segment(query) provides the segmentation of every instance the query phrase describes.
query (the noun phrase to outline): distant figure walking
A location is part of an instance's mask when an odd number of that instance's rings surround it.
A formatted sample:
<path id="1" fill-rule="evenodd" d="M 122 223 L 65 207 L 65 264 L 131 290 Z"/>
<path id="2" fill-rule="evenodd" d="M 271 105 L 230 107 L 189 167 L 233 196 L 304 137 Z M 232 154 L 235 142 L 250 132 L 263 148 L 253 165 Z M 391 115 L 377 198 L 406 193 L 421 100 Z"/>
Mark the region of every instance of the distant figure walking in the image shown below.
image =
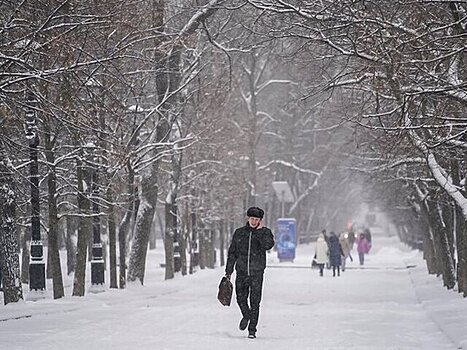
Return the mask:
<path id="1" fill-rule="evenodd" d="M 365 234 L 361 233 L 357 241 L 357 251 L 359 255 L 359 257 L 360 265 L 364 265 L 364 256 L 369 252 L 370 246 L 367 239 L 366 240 Z"/>
<path id="2" fill-rule="evenodd" d="M 327 229 L 323 229 L 322 232 L 322 233 L 324 236 L 325 241 L 329 247 L 329 235 L 326 230 Z M 326 269 L 330 269 L 329 258 L 328 259 L 325 264 L 326 265 Z"/>
<path id="3" fill-rule="evenodd" d="M 353 259 L 350 253 L 351 251 L 351 247 L 350 243 L 348 239 L 348 234 L 344 232 L 340 234 L 339 238 L 339 242 L 341 246 L 343 252 L 342 265 L 342 270 L 344 273 L 346 266 L 346 262 L 347 258 L 350 258 L 351 262 Z"/>
<path id="4" fill-rule="evenodd" d="M 314 259 L 313 259 L 319 268 L 320 277 L 321 276 L 323 276 L 323 272 L 325 264 L 328 263 L 328 254 L 329 252 L 328 245 L 326 242 L 325 237 L 323 233 L 320 233 L 316 242 L 315 254 Z"/>
<path id="5" fill-rule="evenodd" d="M 340 267 L 342 263 L 342 257 L 344 254 L 338 238 L 336 234 L 332 231 L 329 238 L 329 259 L 330 265 L 332 268 L 334 278 L 336 275 L 336 270 L 337 272 L 337 276 L 340 276 Z"/>

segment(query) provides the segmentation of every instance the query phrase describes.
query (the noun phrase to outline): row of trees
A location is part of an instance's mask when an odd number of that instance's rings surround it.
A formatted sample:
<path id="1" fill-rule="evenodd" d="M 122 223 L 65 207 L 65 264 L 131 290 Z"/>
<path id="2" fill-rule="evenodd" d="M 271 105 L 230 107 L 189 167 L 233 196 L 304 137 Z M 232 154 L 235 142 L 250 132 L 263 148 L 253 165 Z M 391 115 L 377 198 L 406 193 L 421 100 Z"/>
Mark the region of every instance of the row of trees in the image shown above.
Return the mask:
<path id="1" fill-rule="evenodd" d="M 353 154 L 354 168 L 369 175 L 373 182 L 373 192 L 397 225 L 401 238 L 415 246 L 422 246 L 430 273 L 442 274 L 444 285 L 452 289 L 457 283 L 459 291 L 467 295 L 466 236 L 467 203 L 465 183 L 466 168 L 465 145 L 467 95 L 466 68 L 467 7 L 464 1 L 435 2 L 429 1 L 406 2 L 400 1 L 371 2 L 367 1 L 322 1 L 310 4 L 296 4 L 292 2 L 254 1 L 250 4 L 270 15 L 261 17 L 270 29 L 276 21 L 286 19 L 292 24 L 273 31 L 274 37 L 292 36 L 302 43 L 319 43 L 325 50 L 316 55 L 324 61 L 331 61 L 327 72 L 328 79 L 321 85 L 321 89 L 344 90 L 341 95 L 350 95 L 359 108 L 350 110 L 350 119 L 363 129 L 357 142 L 362 146 L 360 151 Z M 336 67 L 335 62 L 342 63 Z"/>
<path id="2" fill-rule="evenodd" d="M 85 295 L 85 266 L 90 256 L 96 265 L 102 264 L 101 235 L 109 244 L 110 287 L 124 288 L 127 280 L 144 283 L 147 248 L 156 223 L 163 223 L 166 279 L 172 278 L 176 270 L 191 271 L 199 246 L 202 265 L 213 266 L 214 235 L 220 236 L 221 253 L 234 224 L 241 222 L 245 208 L 254 204 L 265 207 L 269 226 L 280 214 L 280 204 L 269 186 L 272 180 L 288 180 L 296 200 L 286 207 L 286 215 L 296 217 L 303 235 L 328 227 L 340 231 L 362 201 L 371 201 L 389 213 L 403 240 L 424 250 L 430 273 L 442 274 L 445 286 L 467 293 L 465 164 L 466 61 L 466 2 L 323 1 L 306 4 L 286 1 L 214 1 L 195 3 L 180 1 L 113 0 L 108 2 L 51 0 L 1 3 L 0 80 L 0 118 L 1 259 L 5 304 L 22 298 L 18 251 L 22 251 L 23 271 L 29 260 L 41 260 L 40 234 L 47 237 L 48 261 L 56 299 L 64 296 L 59 249 L 66 245 L 68 272 L 74 274 L 73 295 Z M 19 248 L 17 229 L 22 243 Z"/>

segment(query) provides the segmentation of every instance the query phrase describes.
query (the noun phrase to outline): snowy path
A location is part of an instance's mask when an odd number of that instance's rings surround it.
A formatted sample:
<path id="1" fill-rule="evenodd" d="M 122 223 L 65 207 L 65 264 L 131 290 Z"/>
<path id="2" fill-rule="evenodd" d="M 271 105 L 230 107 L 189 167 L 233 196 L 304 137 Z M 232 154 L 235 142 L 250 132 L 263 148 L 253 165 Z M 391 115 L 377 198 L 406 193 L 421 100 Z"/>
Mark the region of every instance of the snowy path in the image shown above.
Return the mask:
<path id="1" fill-rule="evenodd" d="M 164 349 L 202 350 L 281 349 L 460 349 L 467 344 L 467 337 L 463 335 L 467 318 L 458 314 L 465 314 L 466 302 L 456 293 L 443 290 L 440 281 L 426 275 L 419 253 L 402 251 L 392 239 L 376 238 L 374 249 L 369 256 L 364 269 L 359 269 L 355 262 L 338 278 L 333 278 L 329 270 L 322 279 L 316 270 L 307 269 L 313 246 L 300 246 L 295 263 L 277 263 L 274 252 L 269 255 L 269 267 L 266 274 L 257 340 L 246 339 L 246 333 L 237 330 L 240 314 L 236 305 L 227 308 L 220 305 L 215 298 L 222 269 L 198 271 L 195 275 L 162 282 L 162 269 L 156 267 L 161 260 L 160 253 L 150 253 L 150 263 L 155 268 L 149 269 L 146 287 L 132 286 L 126 290 L 109 290 L 105 293 L 89 294 L 84 298 L 67 297 L 56 301 L 49 299 L 0 307 L 0 349 Z M 445 307 L 437 306 L 437 300 L 447 300 Z M 407 269 L 407 264 L 419 266 Z M 455 329 L 457 322 L 461 328 Z"/>

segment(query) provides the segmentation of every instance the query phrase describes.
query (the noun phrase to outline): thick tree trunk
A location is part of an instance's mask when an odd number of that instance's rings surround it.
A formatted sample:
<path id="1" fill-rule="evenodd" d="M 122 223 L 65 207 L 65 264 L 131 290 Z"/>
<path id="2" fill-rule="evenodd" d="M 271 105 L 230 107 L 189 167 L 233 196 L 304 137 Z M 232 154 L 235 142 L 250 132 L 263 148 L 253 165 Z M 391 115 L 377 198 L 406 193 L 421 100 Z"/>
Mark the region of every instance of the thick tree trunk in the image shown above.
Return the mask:
<path id="1" fill-rule="evenodd" d="M 449 244 L 447 229 L 443 221 L 442 212 L 438 202 L 430 201 L 428 201 L 430 216 L 432 224 L 436 248 L 437 258 L 440 264 L 444 284 L 448 289 L 452 289 L 455 285 L 454 265 Z"/>
<path id="2" fill-rule="evenodd" d="M 419 205 L 421 209 L 420 218 L 421 216 L 420 225 L 422 226 L 423 236 L 424 234 L 423 243 L 423 255 L 427 265 L 427 269 L 429 274 L 438 274 L 441 272 L 437 263 L 436 256 L 434 240 L 433 234 L 433 230 L 430 224 L 429 214 L 427 209 L 426 202 L 422 201 Z"/>
<path id="3" fill-rule="evenodd" d="M 432 230 L 430 226 L 425 225 L 424 233 L 423 246 L 423 256 L 426 262 L 427 268 L 429 274 L 439 274 L 438 266 L 436 262 L 436 256 L 435 252 L 433 235 Z"/>
<path id="4" fill-rule="evenodd" d="M 126 255 L 127 239 L 131 218 L 132 212 L 130 208 L 128 208 L 119 226 L 118 236 L 119 250 L 119 288 L 123 290 L 126 286 Z"/>
<path id="5" fill-rule="evenodd" d="M 29 270 L 30 252 L 30 248 L 29 248 L 31 240 L 31 227 L 28 225 L 25 230 L 24 237 L 22 238 L 21 247 L 22 254 L 21 259 L 21 279 L 22 283 L 27 284 L 29 283 Z"/>
<path id="6" fill-rule="evenodd" d="M 174 242 L 176 231 L 176 211 L 176 206 L 174 206 L 169 203 L 165 203 L 165 237 L 164 241 L 165 255 L 165 280 L 174 278 L 175 269 L 174 264 Z"/>
<path id="7" fill-rule="evenodd" d="M 180 248 L 181 270 L 182 275 L 185 276 L 188 272 L 187 249 L 188 244 L 189 220 L 190 220 L 189 215 L 188 202 L 185 202 L 184 216 L 182 216 L 180 233 L 179 236 Z"/>
<path id="8" fill-rule="evenodd" d="M 458 289 L 459 293 L 463 293 L 465 298 L 467 295 L 467 231 L 467 225 L 462 214 L 462 210 L 456 205 L 456 243 L 458 263 L 457 264 L 457 275 Z"/>
<path id="9" fill-rule="evenodd" d="M 456 203 L 455 205 L 455 226 L 456 237 L 457 259 L 457 274 L 458 292 L 464 294 L 462 295 L 467 296 L 467 279 L 465 273 L 467 270 L 467 240 L 466 236 L 467 232 L 467 227 L 466 222 L 463 215 L 462 210 Z M 451 174 L 452 180 L 454 185 L 460 187 L 459 165 L 457 160 L 453 159 L 451 162 Z"/>
<path id="10" fill-rule="evenodd" d="M 130 256 L 128 275 L 128 281 L 134 281 L 139 280 L 142 285 L 144 284 L 145 266 L 150 232 L 154 216 L 157 199 L 157 186 L 154 185 L 153 181 L 153 177 L 144 180 L 142 195 L 146 194 L 146 196 L 141 198 L 137 218 L 135 225 L 135 231 Z"/>
<path id="11" fill-rule="evenodd" d="M 12 302 L 17 302 L 23 298 L 21 280 L 18 249 L 19 251 L 19 245 L 17 239 L 16 222 L 15 224 L 16 216 L 15 210 L 16 206 L 12 172 L 8 163 L 7 157 L 3 149 L 3 146 L 0 142 L 0 270 L 2 273 L 2 281 L 4 300 L 5 305 Z"/>
<path id="12" fill-rule="evenodd" d="M 454 233 L 455 229 L 454 224 L 455 210 L 455 206 L 450 202 L 446 203 L 438 203 L 442 217 L 442 221 L 446 229 L 446 234 L 448 247 L 454 268 L 454 272 L 456 268 L 455 249 L 455 240 Z"/>
<path id="13" fill-rule="evenodd" d="M 55 163 L 55 157 L 53 149 L 53 145 L 54 141 L 50 139 L 50 133 L 45 133 L 46 157 L 48 163 L 49 171 L 47 181 L 48 179 L 48 194 L 49 218 L 48 222 L 49 226 L 48 239 L 48 259 L 51 265 L 53 284 L 53 295 L 54 299 L 58 299 L 64 296 L 64 291 L 60 257 L 58 242 L 58 220 L 57 197 L 57 183 Z"/>
<path id="14" fill-rule="evenodd" d="M 84 296 L 85 292 L 85 277 L 87 258 L 88 243 L 92 228 L 92 223 L 90 217 L 90 201 L 88 196 L 91 183 L 89 173 L 83 166 L 82 160 L 78 160 L 77 169 L 78 199 L 79 221 L 78 232 L 77 253 L 73 289 L 73 296 Z M 85 185 L 86 187 L 86 193 L 85 190 Z"/>
<path id="15" fill-rule="evenodd" d="M 461 249 L 462 251 L 459 256 L 459 260 L 460 268 L 458 265 L 458 273 L 461 277 L 460 278 L 462 281 L 463 296 L 467 298 L 467 226 L 466 217 L 465 219 L 461 212 L 458 217 L 460 221 L 461 216 L 463 219 L 463 229 L 459 231 L 458 236 L 460 240 L 457 241 L 457 250 Z M 467 193 L 467 182 L 465 182 L 463 187 L 464 191 L 462 192 Z M 467 154 L 464 153 L 464 165 L 467 164 Z"/>
<path id="16" fill-rule="evenodd" d="M 75 271 L 76 257 L 76 249 L 75 240 L 77 228 L 76 227 L 77 220 L 74 216 L 70 215 L 66 217 L 66 239 L 65 246 L 66 244 L 67 262 L 67 275 L 69 275 Z"/>
<path id="17" fill-rule="evenodd" d="M 135 194 L 136 196 L 134 177 L 134 170 L 129 161 L 127 165 L 128 171 L 128 187 L 129 195 L 127 209 L 123 218 L 119 226 L 118 234 L 119 250 L 119 264 L 120 268 L 119 275 L 119 288 L 123 290 L 126 286 L 126 282 L 127 278 L 126 274 L 127 266 L 126 260 L 127 252 L 127 245 L 132 218 L 136 215 L 134 214 L 135 208 Z"/>

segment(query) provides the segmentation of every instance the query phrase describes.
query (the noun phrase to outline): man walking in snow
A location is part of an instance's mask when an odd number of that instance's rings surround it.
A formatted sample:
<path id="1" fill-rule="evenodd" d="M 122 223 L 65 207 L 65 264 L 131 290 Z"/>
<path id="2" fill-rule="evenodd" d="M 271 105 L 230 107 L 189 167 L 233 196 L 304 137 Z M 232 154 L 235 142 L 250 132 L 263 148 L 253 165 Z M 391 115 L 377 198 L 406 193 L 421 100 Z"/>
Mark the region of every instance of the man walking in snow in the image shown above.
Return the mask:
<path id="1" fill-rule="evenodd" d="M 266 265 L 266 251 L 274 247 L 274 238 L 270 229 L 262 226 L 262 220 L 264 216 L 264 211 L 257 207 L 252 207 L 247 210 L 248 221 L 246 225 L 235 230 L 228 252 L 228 257 L 225 271 L 227 279 L 230 278 L 235 266 L 236 273 L 235 288 L 237 302 L 242 314 L 242 318 L 239 325 L 239 330 L 244 330 L 248 327 L 249 334 L 248 337 L 253 339 L 256 338 L 257 325 L 259 316 L 259 309 L 262 293 L 263 276 Z"/>

